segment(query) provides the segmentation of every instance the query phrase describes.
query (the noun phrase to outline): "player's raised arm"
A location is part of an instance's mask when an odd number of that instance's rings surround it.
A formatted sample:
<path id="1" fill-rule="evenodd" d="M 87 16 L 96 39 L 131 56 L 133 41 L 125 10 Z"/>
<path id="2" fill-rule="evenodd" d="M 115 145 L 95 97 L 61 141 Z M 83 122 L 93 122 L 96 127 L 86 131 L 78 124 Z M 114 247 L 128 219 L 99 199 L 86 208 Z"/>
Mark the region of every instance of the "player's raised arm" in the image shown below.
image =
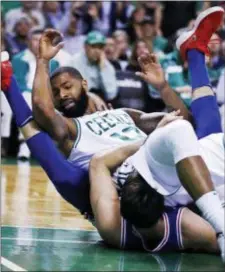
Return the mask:
<path id="1" fill-rule="evenodd" d="M 32 99 L 33 109 L 34 116 L 38 124 L 45 130 L 60 144 L 68 137 L 69 133 L 69 120 L 59 115 L 55 111 L 53 100 L 52 91 L 49 78 L 49 64 L 50 60 L 54 57 L 63 46 L 61 34 L 57 31 L 52 29 L 47 29 L 43 34 L 40 40 L 39 47 L 39 53 L 36 57 L 37 63 L 35 77 L 33 85 Z"/>
<path id="2" fill-rule="evenodd" d="M 181 115 L 187 120 L 192 121 L 191 114 L 183 102 L 177 94 L 170 87 L 165 78 L 164 72 L 162 68 L 157 59 L 156 55 L 154 54 L 153 54 L 146 53 L 141 55 L 138 59 L 138 61 L 141 67 L 142 71 L 143 72 L 137 72 L 135 73 L 148 83 L 158 90 L 161 95 L 161 97 L 165 104 L 168 108 L 172 108 L 174 110 L 179 110 L 181 111 Z"/>
<path id="3" fill-rule="evenodd" d="M 90 194 L 91 204 L 95 219 L 97 228 L 101 236 L 105 241 L 114 246 L 120 247 L 120 230 L 121 226 L 120 203 L 119 198 L 114 184 L 112 180 L 111 173 L 113 170 L 123 163 L 123 161 L 136 152 L 142 143 L 143 142 L 138 142 L 140 143 L 124 146 L 126 147 L 115 148 L 96 155 L 93 157 L 90 163 L 89 173 L 90 181 Z"/>

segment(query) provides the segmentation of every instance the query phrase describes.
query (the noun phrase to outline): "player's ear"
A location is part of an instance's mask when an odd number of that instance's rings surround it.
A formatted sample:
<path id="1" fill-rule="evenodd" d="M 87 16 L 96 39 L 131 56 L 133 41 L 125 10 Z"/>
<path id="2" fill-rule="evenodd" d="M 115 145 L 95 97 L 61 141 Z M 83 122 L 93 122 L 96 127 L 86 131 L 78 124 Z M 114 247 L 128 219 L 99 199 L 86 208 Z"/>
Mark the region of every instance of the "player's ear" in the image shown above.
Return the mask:
<path id="1" fill-rule="evenodd" d="M 88 89 L 88 85 L 87 80 L 82 80 L 82 87 L 87 93 Z"/>

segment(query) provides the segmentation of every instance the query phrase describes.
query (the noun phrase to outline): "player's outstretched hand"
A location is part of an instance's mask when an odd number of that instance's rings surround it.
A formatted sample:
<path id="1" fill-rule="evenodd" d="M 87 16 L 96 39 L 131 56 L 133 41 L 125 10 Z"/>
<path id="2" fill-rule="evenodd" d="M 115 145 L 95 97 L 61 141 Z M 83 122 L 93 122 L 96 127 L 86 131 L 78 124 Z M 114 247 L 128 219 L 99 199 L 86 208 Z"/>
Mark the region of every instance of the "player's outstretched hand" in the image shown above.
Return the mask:
<path id="1" fill-rule="evenodd" d="M 46 29 L 42 35 L 40 40 L 39 47 L 39 55 L 38 57 L 47 61 L 48 61 L 54 57 L 64 45 L 63 41 L 63 37 L 61 33 L 58 31 L 54 29 Z"/>
<path id="2" fill-rule="evenodd" d="M 140 76 L 140 77 L 148 83 L 150 84 L 158 90 L 160 91 L 166 84 L 166 82 L 164 72 L 160 64 L 159 63 L 155 54 L 145 53 L 138 58 L 138 60 L 139 64 L 142 70 L 142 72 L 136 72 L 136 75 Z"/>
<path id="3" fill-rule="evenodd" d="M 170 123 L 177 120 L 182 120 L 183 118 L 183 116 L 179 116 L 180 112 L 180 110 L 176 110 L 178 111 L 174 111 L 165 115 L 159 123 L 158 122 L 157 128 L 163 127 L 169 123 Z"/>

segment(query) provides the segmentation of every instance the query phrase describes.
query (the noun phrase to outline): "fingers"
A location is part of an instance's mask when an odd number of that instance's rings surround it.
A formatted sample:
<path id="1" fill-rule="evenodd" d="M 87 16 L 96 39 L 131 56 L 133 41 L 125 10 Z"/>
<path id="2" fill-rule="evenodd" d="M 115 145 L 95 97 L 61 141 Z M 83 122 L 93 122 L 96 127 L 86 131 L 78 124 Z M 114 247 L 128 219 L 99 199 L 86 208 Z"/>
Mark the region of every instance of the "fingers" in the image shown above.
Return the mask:
<path id="1" fill-rule="evenodd" d="M 58 51 L 63 48 L 65 43 L 63 42 L 61 42 L 56 45 L 58 46 L 56 46 Z"/>
<path id="2" fill-rule="evenodd" d="M 152 53 L 151 55 L 150 53 L 151 62 L 154 63 L 159 63 L 158 60 L 157 56 L 156 55 Z"/>
<path id="3" fill-rule="evenodd" d="M 52 45 L 56 45 L 60 43 L 60 41 L 61 43 L 63 39 L 63 35 L 57 30 L 53 29 L 46 29 L 43 34 L 44 39 L 45 38 L 47 38 L 51 41 Z"/>
<path id="4" fill-rule="evenodd" d="M 108 103 L 108 108 L 109 110 L 113 110 L 114 109 L 111 103 Z"/>

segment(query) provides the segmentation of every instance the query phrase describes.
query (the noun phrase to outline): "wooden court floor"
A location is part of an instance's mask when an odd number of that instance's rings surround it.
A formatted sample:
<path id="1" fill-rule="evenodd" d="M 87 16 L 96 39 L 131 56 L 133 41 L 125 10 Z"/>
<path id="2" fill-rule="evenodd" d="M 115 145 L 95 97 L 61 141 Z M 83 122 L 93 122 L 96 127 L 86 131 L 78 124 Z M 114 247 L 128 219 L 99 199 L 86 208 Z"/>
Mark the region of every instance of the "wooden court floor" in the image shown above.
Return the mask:
<path id="1" fill-rule="evenodd" d="M 18 163 L 14 160 L 2 160 L 1 173 L 1 260 L 1 270 L 4 271 L 225 271 L 218 256 L 202 254 L 179 254 L 175 253 L 153 254 L 149 254 L 142 252 L 113 250 L 105 247 L 93 226 L 79 215 L 79 212 L 63 200 L 58 194 L 42 169 L 38 166 L 34 164 L 24 163 Z"/>

